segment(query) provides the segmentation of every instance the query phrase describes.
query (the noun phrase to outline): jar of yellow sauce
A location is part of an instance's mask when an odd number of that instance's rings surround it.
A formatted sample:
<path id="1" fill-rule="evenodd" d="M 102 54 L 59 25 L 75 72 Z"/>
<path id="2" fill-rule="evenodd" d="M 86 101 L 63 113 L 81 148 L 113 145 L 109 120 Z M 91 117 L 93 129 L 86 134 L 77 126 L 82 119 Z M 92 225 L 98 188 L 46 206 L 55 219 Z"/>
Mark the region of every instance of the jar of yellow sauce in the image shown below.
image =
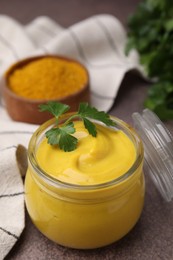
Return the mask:
<path id="1" fill-rule="evenodd" d="M 116 127 L 106 127 L 96 123 L 98 133 L 96 138 L 89 135 L 80 121 L 75 122 L 76 133 L 75 134 L 79 140 L 78 146 L 76 150 L 71 152 L 65 152 L 55 147 L 49 145 L 45 137 L 45 132 L 53 126 L 55 122 L 54 119 L 48 121 L 40 127 L 33 135 L 30 142 L 28 152 L 29 164 L 25 182 L 25 191 L 26 207 L 31 218 L 36 227 L 48 238 L 61 245 L 73 248 L 84 249 L 91 249 L 105 246 L 118 240 L 127 234 L 135 225 L 139 219 L 142 211 L 144 202 L 145 186 L 143 171 L 143 162 L 144 154 L 142 142 L 137 133 L 128 125 L 119 119 L 114 117 L 110 118 L 116 122 Z M 62 122 L 68 118 L 69 114 L 62 116 L 60 121 Z"/>

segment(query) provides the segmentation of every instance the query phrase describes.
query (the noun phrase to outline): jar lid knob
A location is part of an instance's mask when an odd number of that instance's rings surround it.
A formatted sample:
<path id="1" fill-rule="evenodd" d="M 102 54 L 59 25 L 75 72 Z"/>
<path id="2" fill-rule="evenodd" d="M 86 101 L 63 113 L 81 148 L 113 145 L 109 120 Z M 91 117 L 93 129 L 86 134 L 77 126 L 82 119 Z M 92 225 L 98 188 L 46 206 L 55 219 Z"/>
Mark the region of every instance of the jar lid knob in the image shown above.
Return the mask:
<path id="1" fill-rule="evenodd" d="M 173 197 L 173 137 L 171 134 L 162 122 L 156 115 L 156 114 L 148 109 L 144 109 L 142 115 L 136 112 L 132 115 L 134 126 L 137 131 L 141 137 L 144 145 L 144 152 L 145 150 L 144 157 L 145 157 L 144 164 L 144 169 L 145 173 L 149 174 L 156 187 L 166 201 L 171 201 Z"/>

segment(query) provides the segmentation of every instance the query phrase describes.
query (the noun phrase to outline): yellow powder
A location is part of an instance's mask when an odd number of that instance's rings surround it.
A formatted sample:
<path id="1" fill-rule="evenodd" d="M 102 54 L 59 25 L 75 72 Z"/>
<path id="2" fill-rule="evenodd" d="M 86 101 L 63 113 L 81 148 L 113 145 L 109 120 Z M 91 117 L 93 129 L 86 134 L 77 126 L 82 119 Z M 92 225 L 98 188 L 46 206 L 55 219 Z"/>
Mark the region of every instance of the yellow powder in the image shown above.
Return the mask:
<path id="1" fill-rule="evenodd" d="M 8 81 L 10 89 L 17 94 L 23 97 L 34 99 L 49 99 L 62 98 L 69 95 L 74 93 L 83 88 L 87 81 L 87 73 L 85 69 L 79 64 L 75 62 L 58 58 L 50 57 L 42 58 L 34 60 L 20 68 L 16 69 L 9 77 Z"/>

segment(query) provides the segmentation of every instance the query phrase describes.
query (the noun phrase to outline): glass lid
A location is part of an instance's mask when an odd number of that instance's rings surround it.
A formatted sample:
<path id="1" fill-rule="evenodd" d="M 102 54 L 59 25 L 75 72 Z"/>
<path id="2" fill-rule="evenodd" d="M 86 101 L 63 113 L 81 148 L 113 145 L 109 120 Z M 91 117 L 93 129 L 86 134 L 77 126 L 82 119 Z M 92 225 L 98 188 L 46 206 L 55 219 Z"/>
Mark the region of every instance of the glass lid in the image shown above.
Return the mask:
<path id="1" fill-rule="evenodd" d="M 137 131 L 141 137 L 144 145 L 145 157 L 144 166 L 144 170 L 151 178 L 158 190 L 166 201 L 171 201 L 173 197 L 173 137 L 171 134 L 162 122 L 156 115 L 156 114 L 148 109 L 144 109 L 142 114 L 137 113 L 133 113 L 132 118 L 133 118 L 134 126 Z"/>

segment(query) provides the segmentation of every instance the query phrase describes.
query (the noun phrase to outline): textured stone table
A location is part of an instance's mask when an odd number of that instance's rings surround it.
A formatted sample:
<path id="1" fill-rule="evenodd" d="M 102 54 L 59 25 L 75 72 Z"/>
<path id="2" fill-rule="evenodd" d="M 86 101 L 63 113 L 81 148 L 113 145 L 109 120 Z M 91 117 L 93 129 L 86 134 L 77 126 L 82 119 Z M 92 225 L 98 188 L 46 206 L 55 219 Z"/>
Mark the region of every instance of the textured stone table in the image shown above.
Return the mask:
<path id="1" fill-rule="evenodd" d="M 143 260 L 169 260 L 173 259 L 173 203 L 168 203 L 164 202 L 152 184 L 146 173 L 146 196 L 144 208 L 142 215 L 139 221 L 132 231 L 125 237 L 118 242 L 104 248 L 93 250 L 72 250 L 55 244 L 44 237 L 32 224 L 26 212 L 26 227 L 19 240 L 10 253 L 6 258 L 10 260 L 67 260 L 102 259 L 106 260 L 110 259 Z M 30 21 L 34 18 L 41 15 L 45 15 L 49 16 L 65 27 L 66 27 L 95 14 L 109 13 L 115 15 L 126 26 L 127 16 L 134 11 L 136 6 L 139 1 L 135 0 L 44 0 L 32 0 L 28 1 L 16 0 L 0 0 L 0 10 L 1 14 L 6 14 L 17 19 L 22 23 L 26 23 Z M 129 72 L 123 81 L 117 98 L 110 112 L 111 114 L 121 118 L 131 124 L 132 124 L 131 114 L 136 111 L 140 112 L 143 108 L 143 102 L 146 95 L 149 84 L 144 81 L 138 76 Z M 167 122 L 167 126 L 171 131 L 173 128 L 173 122 Z"/>

